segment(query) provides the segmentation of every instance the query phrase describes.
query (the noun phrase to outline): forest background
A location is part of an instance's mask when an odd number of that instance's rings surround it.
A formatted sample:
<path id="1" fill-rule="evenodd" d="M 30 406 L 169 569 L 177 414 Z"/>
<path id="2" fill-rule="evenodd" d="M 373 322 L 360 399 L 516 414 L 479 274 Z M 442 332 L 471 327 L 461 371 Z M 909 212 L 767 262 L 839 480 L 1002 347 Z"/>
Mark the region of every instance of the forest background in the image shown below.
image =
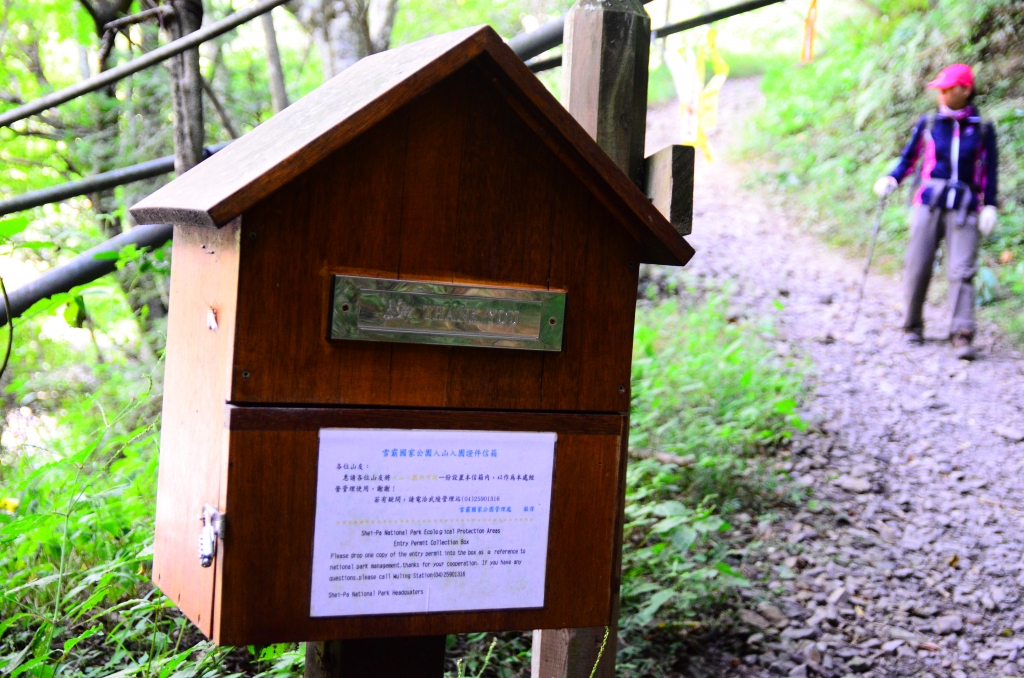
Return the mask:
<path id="1" fill-rule="evenodd" d="M 152 676 L 160 678 L 302 673 L 301 645 L 218 649 L 207 643 L 149 583 L 169 260 L 168 247 L 152 251 L 123 250 L 114 275 L 38 304 L 16 323 L 13 354 L 0 383 L 3 401 L 0 471 L 0 668 L 5 676 Z M 1024 340 L 1024 207 L 1020 206 L 1024 145 L 1018 122 L 1024 114 L 1024 6 L 1020 1 L 822 0 L 816 60 L 806 66 L 797 62 L 806 4 L 780 5 L 718 24 L 719 44 L 736 77 L 762 75 L 767 105 L 744 135 L 751 187 L 785 193 L 809 229 L 840 247 L 863 250 L 875 204 L 868 187 L 891 164 L 917 116 L 931 105 L 922 84 L 951 59 L 978 64 L 982 108 L 997 121 L 1002 151 L 1002 207 L 999 231 L 984 247 L 979 302 L 1020 340 Z M 682 275 L 664 292 L 640 292 L 634 355 L 631 451 L 619 663 L 621 675 L 661 675 L 685 633 L 698 635 L 729 619 L 729 602 L 745 584 L 728 537 L 740 522 L 772 522 L 774 505 L 806 500 L 772 465 L 799 421 L 805 364 L 773 354 L 771 317 L 735 322 L 728 312 L 729 289 L 708 289 Z M 169 77 L 159 66 L 0 132 L 0 195 L 7 197 L 173 153 Z M 487 22 L 508 38 L 567 11 L 569 0 L 297 0 L 273 12 L 288 96 L 294 102 L 363 53 L 468 25 Z M 118 36 L 101 65 L 102 23 L 145 7 L 127 0 L 3 0 L 0 21 L 0 108 L 10 108 L 147 51 L 164 41 L 156 24 L 141 24 Z M 125 209 L 169 178 L 162 177 L 0 219 L 0 271 L 9 290 L 133 225 Z M 262 30 L 254 21 L 201 47 L 207 146 L 245 133 L 273 114 Z M 489 662 L 490 635 L 450 637 L 449 669 L 504 676 L 524 675 L 529 665 L 529 635 L 503 633 Z M 905 237 L 905 208 L 894 203 L 884 215 L 882 266 L 896 266 Z M 647 6 L 654 26 L 728 4 L 657 0 Z M 676 94 L 657 50 L 652 50 L 651 100 L 662 103 Z M 245 4 L 206 0 L 206 21 L 221 18 Z M 668 47 L 702 44 L 704 29 L 687 34 Z M 560 74 L 556 69 L 541 78 L 557 94 Z"/>

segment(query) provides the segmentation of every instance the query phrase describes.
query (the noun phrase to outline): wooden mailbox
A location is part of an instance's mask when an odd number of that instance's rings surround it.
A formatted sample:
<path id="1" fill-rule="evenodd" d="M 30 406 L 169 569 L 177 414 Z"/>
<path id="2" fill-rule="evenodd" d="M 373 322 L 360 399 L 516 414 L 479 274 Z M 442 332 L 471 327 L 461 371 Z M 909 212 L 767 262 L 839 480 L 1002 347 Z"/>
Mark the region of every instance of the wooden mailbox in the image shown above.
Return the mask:
<path id="1" fill-rule="evenodd" d="M 241 644 L 608 625 L 616 612 L 634 311 L 640 262 L 683 265 L 694 252 L 680 235 L 488 27 L 476 27 L 422 41 L 366 58 L 131 209 L 139 223 L 175 223 L 153 580 L 205 634 L 220 644 Z M 204 564 L 196 541 L 207 540 Z"/>

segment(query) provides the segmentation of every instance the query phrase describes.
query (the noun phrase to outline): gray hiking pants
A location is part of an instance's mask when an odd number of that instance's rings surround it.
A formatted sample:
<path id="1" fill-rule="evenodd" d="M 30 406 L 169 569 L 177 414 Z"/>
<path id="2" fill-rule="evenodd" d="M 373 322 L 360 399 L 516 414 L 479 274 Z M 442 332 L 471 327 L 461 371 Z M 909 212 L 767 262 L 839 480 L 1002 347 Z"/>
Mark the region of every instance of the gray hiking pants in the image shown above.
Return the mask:
<path id="1" fill-rule="evenodd" d="M 968 214 L 962 225 L 958 223 L 957 210 L 932 209 L 928 206 L 916 205 L 912 207 L 910 219 L 911 238 L 905 254 L 904 280 L 906 299 L 904 330 L 923 332 L 923 310 L 939 244 L 945 236 L 947 253 L 947 272 L 951 312 L 950 334 L 963 332 L 973 335 L 975 330 L 974 311 L 975 298 L 973 278 L 977 272 L 977 254 L 979 238 L 976 214 Z"/>

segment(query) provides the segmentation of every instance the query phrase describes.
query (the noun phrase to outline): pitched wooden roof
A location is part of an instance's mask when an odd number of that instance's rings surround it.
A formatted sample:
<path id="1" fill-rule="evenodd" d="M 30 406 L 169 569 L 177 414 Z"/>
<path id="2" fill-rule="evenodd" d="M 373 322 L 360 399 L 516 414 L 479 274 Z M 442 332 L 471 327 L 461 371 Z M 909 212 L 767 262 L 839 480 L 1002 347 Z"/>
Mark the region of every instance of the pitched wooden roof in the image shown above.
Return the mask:
<path id="1" fill-rule="evenodd" d="M 694 250 L 489 26 L 477 26 L 418 41 L 363 59 L 232 144 L 133 206 L 130 211 L 139 223 L 169 223 L 223 226 L 420 94 L 474 59 L 487 60 L 507 100 L 520 116 L 618 219 L 641 245 L 645 263 L 685 265 Z"/>

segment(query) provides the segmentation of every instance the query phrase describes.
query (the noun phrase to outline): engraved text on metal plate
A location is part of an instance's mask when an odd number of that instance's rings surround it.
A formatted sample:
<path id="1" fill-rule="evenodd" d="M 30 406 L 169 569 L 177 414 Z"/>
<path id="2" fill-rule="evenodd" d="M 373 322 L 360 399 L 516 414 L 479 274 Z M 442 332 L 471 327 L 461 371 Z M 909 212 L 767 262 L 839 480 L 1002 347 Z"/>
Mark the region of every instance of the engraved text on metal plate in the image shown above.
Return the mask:
<path id="1" fill-rule="evenodd" d="M 335 275 L 334 282 L 330 338 L 371 341 L 386 341 L 560 351 L 566 293 L 541 290 L 492 287 Z"/>

